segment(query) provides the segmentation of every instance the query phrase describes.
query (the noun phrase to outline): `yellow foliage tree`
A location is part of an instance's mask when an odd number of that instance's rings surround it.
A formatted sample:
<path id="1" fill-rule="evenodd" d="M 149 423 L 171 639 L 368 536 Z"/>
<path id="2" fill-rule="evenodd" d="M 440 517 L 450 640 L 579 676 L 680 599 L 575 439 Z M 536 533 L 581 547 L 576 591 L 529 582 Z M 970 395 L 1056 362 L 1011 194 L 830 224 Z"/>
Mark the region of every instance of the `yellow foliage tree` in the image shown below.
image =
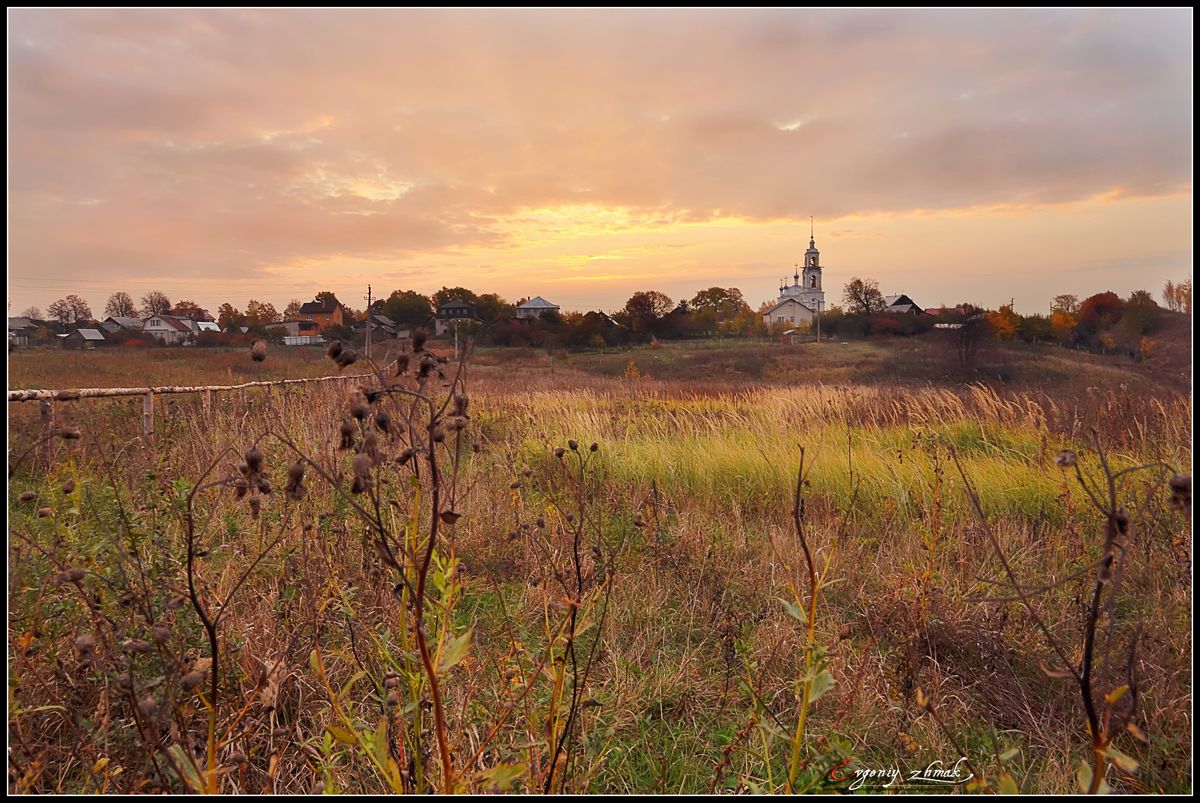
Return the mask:
<path id="1" fill-rule="evenodd" d="M 1001 306 L 999 311 L 988 314 L 988 319 L 999 339 L 1008 340 L 1016 336 L 1020 326 L 1020 318 L 1013 310 L 1011 304 Z"/>

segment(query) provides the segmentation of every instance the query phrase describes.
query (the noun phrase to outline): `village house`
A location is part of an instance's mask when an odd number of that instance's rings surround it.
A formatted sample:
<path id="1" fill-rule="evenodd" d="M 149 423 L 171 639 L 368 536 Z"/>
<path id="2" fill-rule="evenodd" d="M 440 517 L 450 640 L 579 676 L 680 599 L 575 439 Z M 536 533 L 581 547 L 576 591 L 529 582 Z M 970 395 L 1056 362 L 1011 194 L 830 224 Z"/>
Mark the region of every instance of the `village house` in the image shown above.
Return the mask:
<path id="1" fill-rule="evenodd" d="M 331 300 L 307 302 L 300 307 L 299 318 L 304 321 L 309 321 L 317 324 L 317 334 L 321 334 L 328 328 L 332 326 L 342 326 L 346 324 L 342 307 L 335 299 Z"/>
<path id="2" fill-rule="evenodd" d="M 10 346 L 27 346 L 39 326 L 32 319 L 25 317 L 8 317 L 8 337 Z"/>
<path id="3" fill-rule="evenodd" d="M 104 335 L 100 330 L 93 328 L 80 328 L 67 334 L 62 340 L 62 345 L 67 348 L 77 348 L 90 349 L 106 343 Z"/>
<path id="4" fill-rule="evenodd" d="M 353 325 L 352 330 L 358 333 L 365 333 L 369 326 L 373 340 L 396 339 L 401 337 L 399 328 L 395 322 L 387 316 L 379 313 L 373 313 L 366 320 Z M 403 330 L 406 334 L 408 330 Z"/>
<path id="5" fill-rule="evenodd" d="M 476 313 L 474 305 L 468 302 L 454 299 L 441 304 L 438 308 L 435 320 L 435 334 L 442 335 L 452 327 L 463 321 L 470 322 L 476 322 L 480 321 Z"/>
<path id="6" fill-rule="evenodd" d="M 516 306 L 514 314 L 517 319 L 527 319 L 540 318 L 551 312 L 558 313 L 560 308 L 540 296 L 536 296 L 527 300 Z"/>
<path id="7" fill-rule="evenodd" d="M 118 316 L 110 316 L 100 323 L 101 330 L 108 334 L 123 330 L 139 332 L 143 330 L 144 322 L 142 319 L 134 317 Z"/>
<path id="8" fill-rule="evenodd" d="M 184 342 L 193 334 L 193 330 L 183 321 L 168 315 L 157 315 L 144 319 L 143 331 L 166 344 L 174 344 Z"/>
<path id="9" fill-rule="evenodd" d="M 883 311 L 884 313 L 896 314 L 921 315 L 927 312 L 913 302 L 911 298 L 904 294 L 888 295 L 884 300 L 885 304 Z"/>

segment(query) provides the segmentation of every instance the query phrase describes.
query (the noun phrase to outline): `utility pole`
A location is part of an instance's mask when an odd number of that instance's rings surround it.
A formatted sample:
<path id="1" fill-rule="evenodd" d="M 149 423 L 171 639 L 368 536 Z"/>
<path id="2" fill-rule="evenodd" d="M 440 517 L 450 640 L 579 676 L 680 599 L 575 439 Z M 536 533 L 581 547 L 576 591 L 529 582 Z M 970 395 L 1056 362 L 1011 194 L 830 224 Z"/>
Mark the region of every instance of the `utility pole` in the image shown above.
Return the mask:
<path id="1" fill-rule="evenodd" d="M 371 359 L 371 341 L 372 319 L 372 313 L 371 309 L 372 301 L 371 286 L 369 283 L 368 288 L 368 293 L 366 297 L 367 304 L 366 317 L 366 328 L 365 351 L 365 355 L 367 359 Z"/>

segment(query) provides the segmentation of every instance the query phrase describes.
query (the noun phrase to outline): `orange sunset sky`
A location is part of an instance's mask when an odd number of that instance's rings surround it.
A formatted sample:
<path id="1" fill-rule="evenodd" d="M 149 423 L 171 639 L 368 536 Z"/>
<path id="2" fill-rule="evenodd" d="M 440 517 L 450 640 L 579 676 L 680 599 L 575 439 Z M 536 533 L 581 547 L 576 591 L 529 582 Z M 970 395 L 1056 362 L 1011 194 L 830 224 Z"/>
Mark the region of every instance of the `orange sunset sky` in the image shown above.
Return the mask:
<path id="1" fill-rule="evenodd" d="M 9 315 L 77 292 L 99 317 L 110 293 L 159 290 L 215 310 L 223 302 L 308 300 L 326 288 L 357 309 L 370 282 L 376 294 L 459 285 L 509 298 L 542 295 L 566 309 L 617 309 L 636 290 L 655 289 L 678 299 L 713 285 L 739 287 L 752 307 L 776 296 L 779 281 L 802 257 L 813 215 L 830 304 L 852 276 L 874 278 L 884 293 L 906 292 L 924 306 L 970 300 L 993 308 L 1014 298 L 1018 313 L 1046 311 L 1054 294 L 1159 289 L 1192 273 L 1192 11 L 1186 10 L 930 11 L 772 10 L 157 11 L 19 10 L 8 13 L 8 215 Z"/>

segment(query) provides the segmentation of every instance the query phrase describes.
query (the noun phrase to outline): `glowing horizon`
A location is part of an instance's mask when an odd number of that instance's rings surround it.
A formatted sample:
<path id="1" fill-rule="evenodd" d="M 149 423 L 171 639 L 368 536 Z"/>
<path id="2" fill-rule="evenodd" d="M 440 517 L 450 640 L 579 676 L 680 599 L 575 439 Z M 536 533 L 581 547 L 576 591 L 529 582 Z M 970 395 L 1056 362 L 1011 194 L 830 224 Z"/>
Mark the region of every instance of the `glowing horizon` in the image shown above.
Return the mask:
<path id="1" fill-rule="evenodd" d="M 76 292 L 99 318 L 110 293 L 155 290 L 208 307 L 254 299 L 283 307 L 329 289 L 346 305 L 361 309 L 368 282 L 376 294 L 462 285 L 510 299 L 540 295 L 568 310 L 617 309 L 634 290 L 660 290 L 679 300 L 713 285 L 738 287 L 752 306 L 775 297 L 779 279 L 801 260 L 813 215 L 830 304 L 853 276 L 875 279 L 885 293 L 906 293 L 926 307 L 968 300 L 994 307 L 1015 298 L 1018 312 L 1044 311 L 1056 293 L 1152 291 L 1191 275 L 1191 11 L 345 11 L 22 11 L 9 13 L 9 315 Z"/>

